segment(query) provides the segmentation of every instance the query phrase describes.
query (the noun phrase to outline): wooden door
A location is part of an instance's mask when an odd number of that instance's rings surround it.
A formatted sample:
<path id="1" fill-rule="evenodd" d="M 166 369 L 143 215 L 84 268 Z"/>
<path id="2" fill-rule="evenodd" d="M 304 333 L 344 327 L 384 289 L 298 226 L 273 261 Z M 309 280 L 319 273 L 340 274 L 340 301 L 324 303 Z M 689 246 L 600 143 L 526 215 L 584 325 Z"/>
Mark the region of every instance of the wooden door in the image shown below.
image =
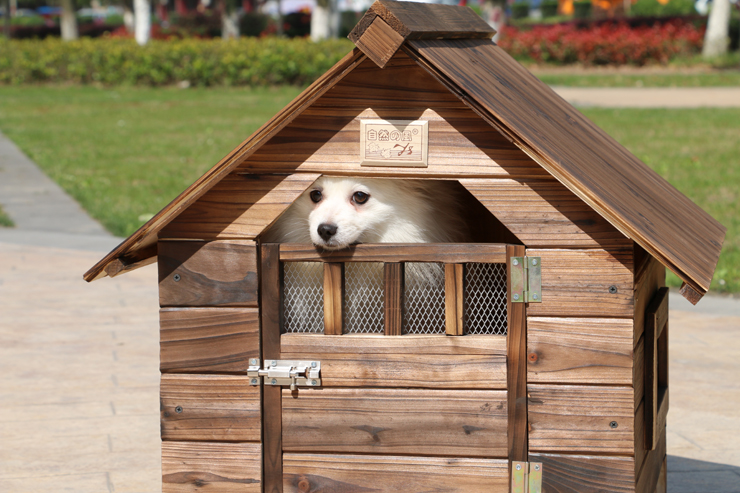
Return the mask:
<path id="1" fill-rule="evenodd" d="M 318 254 L 312 246 L 266 244 L 261 249 L 261 295 L 263 356 L 265 360 L 318 361 L 321 368 L 320 388 L 263 386 L 264 483 L 266 492 L 424 491 L 497 492 L 509 491 L 509 460 L 526 460 L 526 408 L 522 435 L 515 436 L 509 423 L 517 420 L 516 394 L 507 390 L 520 372 L 511 372 L 508 339 L 520 333 L 511 323 L 524 324 L 519 307 L 507 302 L 508 259 L 520 248 L 501 245 L 360 245 L 344 253 Z M 428 275 L 444 275 L 443 289 L 424 281 Z"/>

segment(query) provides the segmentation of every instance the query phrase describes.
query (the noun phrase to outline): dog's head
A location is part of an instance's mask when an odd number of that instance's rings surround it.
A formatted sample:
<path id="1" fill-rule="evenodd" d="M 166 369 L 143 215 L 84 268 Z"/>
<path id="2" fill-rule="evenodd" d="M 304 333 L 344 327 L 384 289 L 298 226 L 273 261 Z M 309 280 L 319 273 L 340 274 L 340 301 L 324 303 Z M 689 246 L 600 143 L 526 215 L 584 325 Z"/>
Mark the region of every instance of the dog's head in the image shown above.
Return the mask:
<path id="1" fill-rule="evenodd" d="M 379 180 L 348 178 L 331 178 L 325 177 L 318 180 L 305 193 L 301 200 L 311 209 L 308 217 L 310 237 L 315 245 L 331 250 L 340 249 L 356 243 L 377 242 L 381 235 L 385 224 L 393 214 L 394 208 L 388 196 L 392 191 L 393 187 L 386 184 L 387 180 Z"/>

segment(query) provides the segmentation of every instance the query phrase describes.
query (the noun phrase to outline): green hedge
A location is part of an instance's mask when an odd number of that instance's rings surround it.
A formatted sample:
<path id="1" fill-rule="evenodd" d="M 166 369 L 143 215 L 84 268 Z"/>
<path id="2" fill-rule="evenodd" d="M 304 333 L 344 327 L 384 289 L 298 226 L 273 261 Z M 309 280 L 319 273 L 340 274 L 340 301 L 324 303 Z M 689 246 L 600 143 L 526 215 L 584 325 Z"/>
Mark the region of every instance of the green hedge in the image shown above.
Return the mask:
<path id="1" fill-rule="evenodd" d="M 192 85 L 204 86 L 219 85 L 240 85 L 261 86 L 281 84 L 305 85 L 316 79 L 353 48 L 353 44 L 347 40 L 332 40 L 315 43 L 305 39 L 259 38 L 245 38 L 230 41 L 193 39 L 154 41 L 143 47 L 138 46 L 133 40 L 116 38 L 81 39 L 77 41 L 63 42 L 56 37 L 43 40 L 22 40 L 0 41 L 0 84 L 47 83 L 64 83 L 117 85 L 121 84 L 158 86 L 187 81 Z"/>

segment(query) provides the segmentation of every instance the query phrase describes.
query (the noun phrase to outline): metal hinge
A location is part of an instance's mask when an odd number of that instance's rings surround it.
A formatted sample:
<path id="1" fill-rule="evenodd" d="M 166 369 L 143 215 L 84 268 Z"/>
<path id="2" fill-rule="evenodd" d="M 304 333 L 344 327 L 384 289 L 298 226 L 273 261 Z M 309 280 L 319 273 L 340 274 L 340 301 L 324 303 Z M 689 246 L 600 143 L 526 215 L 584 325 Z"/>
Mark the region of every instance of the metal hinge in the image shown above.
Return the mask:
<path id="1" fill-rule="evenodd" d="M 542 303 L 541 282 L 541 257 L 511 257 L 511 301 L 515 303 Z"/>
<path id="2" fill-rule="evenodd" d="M 264 377 L 264 384 L 269 385 L 278 386 L 289 385 L 291 390 L 295 390 L 299 387 L 319 387 L 321 383 L 320 373 L 321 365 L 320 361 L 269 360 L 265 361 L 264 368 L 260 367 L 258 359 L 250 359 L 250 363 L 247 374 L 250 379 L 250 384 L 254 386 L 259 385 L 260 378 Z"/>
<path id="3" fill-rule="evenodd" d="M 542 493 L 542 463 L 528 462 L 512 462 L 511 481 L 511 493 Z"/>

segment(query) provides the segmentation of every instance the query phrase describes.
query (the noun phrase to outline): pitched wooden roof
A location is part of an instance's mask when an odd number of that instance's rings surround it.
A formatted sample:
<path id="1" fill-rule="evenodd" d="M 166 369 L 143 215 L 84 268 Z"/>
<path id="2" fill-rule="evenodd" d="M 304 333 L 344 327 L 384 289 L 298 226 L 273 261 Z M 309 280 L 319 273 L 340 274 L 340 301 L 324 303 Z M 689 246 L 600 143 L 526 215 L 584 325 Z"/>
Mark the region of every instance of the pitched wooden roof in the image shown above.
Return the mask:
<path id="1" fill-rule="evenodd" d="M 632 239 L 684 280 L 683 294 L 695 303 L 707 292 L 718 260 L 726 229 L 514 60 L 490 40 L 494 33 L 471 9 L 451 6 L 378 0 L 349 35 L 359 48 L 351 53 L 133 235 L 84 275 L 87 281 L 129 270 L 143 264 L 155 254 L 157 232 L 329 89 L 364 59 L 363 53 L 381 67 L 401 48 L 486 121 L 510 139 L 533 159 L 624 234 Z"/>

